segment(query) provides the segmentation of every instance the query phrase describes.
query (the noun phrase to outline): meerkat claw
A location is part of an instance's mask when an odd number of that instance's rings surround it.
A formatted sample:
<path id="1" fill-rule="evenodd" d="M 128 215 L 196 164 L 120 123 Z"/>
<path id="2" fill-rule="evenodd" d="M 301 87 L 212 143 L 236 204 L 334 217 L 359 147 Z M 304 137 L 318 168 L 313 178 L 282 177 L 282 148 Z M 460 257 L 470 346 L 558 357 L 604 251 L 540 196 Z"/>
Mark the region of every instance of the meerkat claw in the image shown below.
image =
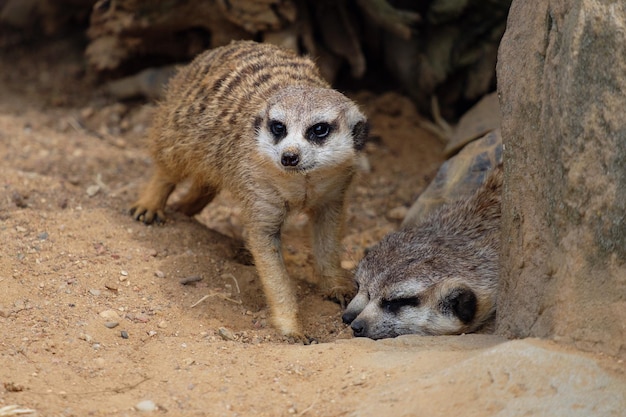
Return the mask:
<path id="1" fill-rule="evenodd" d="M 165 215 L 161 210 L 153 211 L 146 208 L 135 206 L 130 209 L 129 213 L 134 220 L 142 222 L 147 225 L 154 223 L 161 225 L 161 224 L 165 223 Z"/>

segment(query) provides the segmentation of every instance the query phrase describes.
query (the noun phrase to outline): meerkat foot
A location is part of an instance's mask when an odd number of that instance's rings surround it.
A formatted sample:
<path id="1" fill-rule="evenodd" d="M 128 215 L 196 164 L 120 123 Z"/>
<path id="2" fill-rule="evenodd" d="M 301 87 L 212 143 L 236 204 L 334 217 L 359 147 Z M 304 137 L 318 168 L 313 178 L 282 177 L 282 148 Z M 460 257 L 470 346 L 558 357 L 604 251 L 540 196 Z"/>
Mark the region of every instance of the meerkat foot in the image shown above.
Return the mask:
<path id="1" fill-rule="evenodd" d="M 163 224 L 167 218 L 162 210 L 158 210 L 154 211 L 140 205 L 136 203 L 129 209 L 129 213 L 136 221 L 141 221 L 145 224 L 150 224 L 154 223 L 159 224 Z"/>
<path id="2" fill-rule="evenodd" d="M 282 338 L 283 341 L 292 344 L 299 344 L 308 345 L 315 344 L 319 343 L 317 339 L 306 335 L 296 336 L 287 336 L 283 335 Z"/>
<path id="3" fill-rule="evenodd" d="M 157 171 L 153 176 L 147 187 L 141 195 L 138 201 L 131 206 L 129 213 L 135 220 L 148 224 L 154 223 L 161 224 L 165 222 L 164 207 L 169 196 L 175 188 L 175 183 L 166 179 L 166 177 Z"/>
<path id="4" fill-rule="evenodd" d="M 307 339 L 303 332 L 297 317 L 288 317 L 276 315 L 272 315 L 271 320 L 272 324 L 285 338 L 290 339 L 304 343 Z"/>
<path id="5" fill-rule="evenodd" d="M 348 302 L 353 298 L 356 293 L 356 288 L 352 281 L 348 276 L 348 272 L 342 269 L 337 273 L 330 276 L 322 276 L 320 283 L 320 287 L 324 296 L 329 299 L 338 303 L 344 309 Z"/>

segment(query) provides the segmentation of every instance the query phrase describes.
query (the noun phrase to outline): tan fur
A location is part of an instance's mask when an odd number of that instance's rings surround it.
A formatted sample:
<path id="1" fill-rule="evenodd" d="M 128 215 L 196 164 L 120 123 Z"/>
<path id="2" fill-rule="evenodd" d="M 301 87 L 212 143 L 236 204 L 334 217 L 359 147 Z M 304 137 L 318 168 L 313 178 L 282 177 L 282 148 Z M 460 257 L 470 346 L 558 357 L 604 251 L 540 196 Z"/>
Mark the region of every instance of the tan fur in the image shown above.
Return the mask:
<path id="1" fill-rule="evenodd" d="M 361 147 L 367 133 L 367 122 L 355 104 L 338 92 L 329 88 L 310 59 L 270 45 L 247 42 L 235 42 L 202 54 L 173 78 L 168 87 L 166 97 L 157 110 L 151 134 L 151 150 L 156 166 L 152 179 L 131 210 L 133 217 L 146 223 L 163 221 L 166 202 L 176 185 L 187 178 L 192 182 L 189 192 L 173 208 L 188 215 L 194 215 L 203 209 L 221 189 L 228 189 L 241 204 L 243 221 L 247 230 L 248 241 L 271 311 L 274 325 L 284 334 L 301 338 L 303 334 L 297 315 L 297 302 L 293 285 L 288 278 L 282 258 L 280 231 L 286 216 L 295 209 L 307 212 L 312 220 L 314 233 L 313 249 L 321 286 L 325 294 L 341 301 L 350 293 L 352 287 L 340 265 L 340 240 L 342 231 L 344 196 L 354 174 L 356 151 Z M 319 123 L 330 126 L 330 133 L 322 141 L 312 136 L 311 129 Z M 271 125 L 278 121 L 287 128 L 285 138 L 274 135 Z M 289 156 L 297 155 L 297 165 L 285 163 Z"/>

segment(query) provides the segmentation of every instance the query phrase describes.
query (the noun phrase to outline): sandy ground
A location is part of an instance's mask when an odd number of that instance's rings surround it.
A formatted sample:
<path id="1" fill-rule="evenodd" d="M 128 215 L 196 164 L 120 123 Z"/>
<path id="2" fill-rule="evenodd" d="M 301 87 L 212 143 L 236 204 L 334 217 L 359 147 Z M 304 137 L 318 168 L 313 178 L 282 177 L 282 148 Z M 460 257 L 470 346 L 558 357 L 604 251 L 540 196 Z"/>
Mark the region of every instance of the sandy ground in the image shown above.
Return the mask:
<path id="1" fill-rule="evenodd" d="M 339 305 L 323 299 L 312 280 L 306 218 L 295 217 L 286 228 L 285 255 L 290 273 L 297 281 L 306 333 L 319 342 L 309 346 L 288 343 L 268 325 L 267 309 L 254 267 L 247 262 L 236 205 L 225 194 L 194 219 L 171 213 L 165 226 L 144 226 L 127 216 L 127 209 L 150 174 L 151 162 L 142 144 L 153 106 L 142 102 L 118 103 L 100 94 L 86 78 L 79 47 L 63 40 L 40 47 L 4 52 L 0 57 L 0 318 L 0 415 L 12 415 L 4 406 L 19 405 L 43 416 L 122 416 L 139 414 L 142 405 L 160 415 L 258 416 L 307 415 L 315 416 L 436 415 L 462 412 L 468 415 L 519 415 L 535 410 L 531 415 L 624 415 L 625 365 L 615 358 L 590 356 L 548 342 L 534 341 L 509 342 L 495 336 L 407 337 L 378 342 L 354 338 L 341 322 Z M 433 176 L 442 160 L 442 143 L 419 127 L 420 118 L 409 101 L 396 94 L 374 95 L 364 92 L 353 94 L 371 118 L 374 140 L 366 146 L 362 167 L 349 198 L 343 265 L 352 269 L 367 248 L 397 226 L 409 206 Z M 563 380 L 543 381 L 546 367 L 534 359 L 554 354 L 562 359 Z M 573 387 L 570 371 L 588 377 Z M 536 402 L 524 408 L 518 400 L 539 398 Z M 566 402 L 583 392 L 585 402 Z M 196 277 L 200 280 L 183 285 L 181 281 Z"/>

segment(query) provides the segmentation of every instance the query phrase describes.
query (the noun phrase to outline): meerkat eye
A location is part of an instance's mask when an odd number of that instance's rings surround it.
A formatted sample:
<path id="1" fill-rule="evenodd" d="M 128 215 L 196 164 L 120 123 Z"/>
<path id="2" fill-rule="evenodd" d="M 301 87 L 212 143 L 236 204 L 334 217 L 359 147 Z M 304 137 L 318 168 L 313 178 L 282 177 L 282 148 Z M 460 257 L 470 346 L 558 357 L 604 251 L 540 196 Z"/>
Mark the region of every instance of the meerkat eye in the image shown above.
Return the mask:
<path id="1" fill-rule="evenodd" d="M 390 313 L 395 314 L 399 312 L 402 308 L 407 307 L 416 307 L 420 305 L 420 301 L 418 297 L 409 297 L 405 298 L 399 298 L 388 300 L 385 299 L 381 300 L 381 308 L 386 311 Z"/>
<path id="2" fill-rule="evenodd" d="M 273 120 L 269 122 L 269 129 L 273 136 L 278 139 L 282 138 L 286 136 L 286 132 L 287 130 L 285 125 L 281 122 L 274 120 Z"/>
<path id="3" fill-rule="evenodd" d="M 330 133 L 332 129 L 331 125 L 327 123 L 317 123 L 309 128 L 306 135 L 308 140 L 315 142 L 320 142 L 327 137 Z"/>

